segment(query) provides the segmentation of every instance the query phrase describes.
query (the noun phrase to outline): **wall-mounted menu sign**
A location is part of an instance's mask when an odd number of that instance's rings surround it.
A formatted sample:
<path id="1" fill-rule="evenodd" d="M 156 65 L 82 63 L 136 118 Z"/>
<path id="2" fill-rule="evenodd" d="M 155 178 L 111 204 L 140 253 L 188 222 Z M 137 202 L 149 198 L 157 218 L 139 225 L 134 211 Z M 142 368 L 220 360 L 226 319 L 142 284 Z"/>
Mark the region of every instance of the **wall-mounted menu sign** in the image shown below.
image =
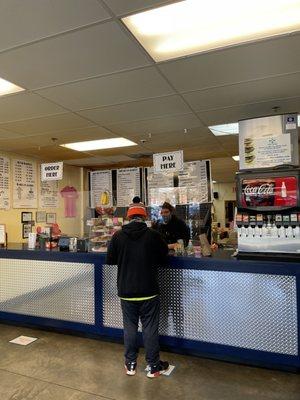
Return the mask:
<path id="1" fill-rule="evenodd" d="M 37 184 L 36 163 L 24 160 L 20 160 L 14 159 L 13 162 L 13 208 L 37 208 Z"/>
<path id="2" fill-rule="evenodd" d="M 208 175 L 207 174 L 207 160 L 203 161 L 199 161 L 185 162 L 183 170 L 178 173 L 178 186 L 182 188 L 180 192 L 180 204 L 205 203 L 209 201 Z M 186 191 L 183 190 L 185 187 Z"/>
<path id="3" fill-rule="evenodd" d="M 63 162 L 56 162 L 54 163 L 47 163 L 41 164 L 41 181 L 62 180 L 63 176 Z"/>
<path id="4" fill-rule="evenodd" d="M 201 161 L 185 162 L 182 170 L 177 173 L 169 172 L 153 173 L 153 168 L 148 168 L 147 173 L 148 195 L 148 204 L 155 205 L 161 205 L 165 200 L 173 204 L 181 204 L 206 203 L 211 201 L 210 187 L 209 183 L 210 179 L 210 161 L 208 160 Z M 174 182 L 175 186 L 179 187 L 174 187 Z"/>
<path id="5" fill-rule="evenodd" d="M 181 150 L 179 151 L 170 152 L 164 153 L 158 153 L 153 155 L 154 172 L 157 173 L 162 172 L 175 171 L 179 171 L 183 169 L 183 151 Z"/>
<path id="6" fill-rule="evenodd" d="M 133 197 L 137 196 L 141 197 L 140 188 L 140 168 L 127 168 L 123 169 L 117 169 L 117 207 L 125 207 L 129 205 L 132 201 Z"/>
<path id="7" fill-rule="evenodd" d="M 174 172 L 154 173 L 154 169 L 151 167 L 147 169 L 147 175 L 148 189 L 155 189 L 165 187 L 173 187 L 174 185 Z"/>
<path id="8" fill-rule="evenodd" d="M 8 210 L 10 207 L 10 162 L 9 158 L 4 157 L 0 157 L 0 209 L 3 209 Z"/>
<path id="9" fill-rule="evenodd" d="M 100 206 L 104 207 L 108 207 L 113 205 L 112 194 L 112 170 L 102 170 L 100 171 L 94 171 L 90 172 L 90 203 L 92 208 L 98 207 Z"/>
<path id="10" fill-rule="evenodd" d="M 58 208 L 59 189 L 58 185 L 58 181 L 41 181 L 40 186 L 40 191 L 39 202 L 40 208 Z"/>

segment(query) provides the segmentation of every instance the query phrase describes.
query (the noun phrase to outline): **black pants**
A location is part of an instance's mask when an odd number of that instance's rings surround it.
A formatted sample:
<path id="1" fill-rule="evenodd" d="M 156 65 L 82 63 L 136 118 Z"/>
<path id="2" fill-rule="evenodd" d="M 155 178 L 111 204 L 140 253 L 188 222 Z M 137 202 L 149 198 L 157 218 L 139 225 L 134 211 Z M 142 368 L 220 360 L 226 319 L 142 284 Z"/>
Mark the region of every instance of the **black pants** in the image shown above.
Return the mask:
<path id="1" fill-rule="evenodd" d="M 143 338 L 146 355 L 146 362 L 150 365 L 154 365 L 158 363 L 159 359 L 159 336 L 158 332 L 159 322 L 159 298 L 157 295 L 155 298 L 143 301 L 133 301 L 121 300 L 121 304 L 123 315 L 124 332 L 125 358 L 125 362 L 135 362 L 137 358 L 139 349 L 138 342 L 138 323 L 140 318 L 142 326 Z"/>

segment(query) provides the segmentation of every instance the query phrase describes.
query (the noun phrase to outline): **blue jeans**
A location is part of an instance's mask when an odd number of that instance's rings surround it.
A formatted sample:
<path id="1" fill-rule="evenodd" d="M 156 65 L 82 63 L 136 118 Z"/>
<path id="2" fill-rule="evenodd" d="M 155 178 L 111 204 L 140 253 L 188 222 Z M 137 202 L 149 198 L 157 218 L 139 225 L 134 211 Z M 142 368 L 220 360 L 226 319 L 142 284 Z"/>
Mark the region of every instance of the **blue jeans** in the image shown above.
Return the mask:
<path id="1" fill-rule="evenodd" d="M 138 323 L 140 318 L 142 326 L 143 338 L 146 355 L 146 361 L 150 366 L 157 364 L 159 361 L 159 335 L 158 331 L 159 323 L 159 297 L 157 296 L 149 300 L 139 301 L 133 301 L 121 300 L 121 305 L 123 316 L 124 333 L 125 357 L 125 362 L 136 362 L 139 350 L 138 341 Z"/>

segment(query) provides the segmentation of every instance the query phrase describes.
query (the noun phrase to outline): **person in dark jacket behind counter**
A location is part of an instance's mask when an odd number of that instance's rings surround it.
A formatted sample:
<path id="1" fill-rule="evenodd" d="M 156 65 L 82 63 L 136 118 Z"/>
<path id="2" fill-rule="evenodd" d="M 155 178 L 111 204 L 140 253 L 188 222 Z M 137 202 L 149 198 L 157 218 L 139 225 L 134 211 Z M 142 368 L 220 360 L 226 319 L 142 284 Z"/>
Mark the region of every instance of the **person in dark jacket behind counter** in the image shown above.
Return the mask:
<path id="1" fill-rule="evenodd" d="M 182 239 L 185 247 L 187 246 L 190 238 L 190 230 L 183 220 L 179 219 L 175 214 L 175 210 L 173 206 L 168 202 L 164 202 L 161 208 L 161 212 L 162 222 L 157 222 L 159 223 L 154 224 L 153 228 L 157 230 L 161 234 L 168 245 L 168 249 L 175 249 L 178 240 Z"/>
<path id="2" fill-rule="evenodd" d="M 121 306 L 123 315 L 125 356 L 125 370 L 127 375 L 135 375 L 136 371 L 138 351 L 137 339 L 139 318 L 141 319 L 146 356 L 146 360 L 150 368 L 146 376 L 153 378 L 158 376 L 169 368 L 168 362 L 159 360 L 159 337 L 158 333 L 159 321 L 159 292 L 157 266 L 165 264 L 168 247 L 159 233 L 147 227 L 145 220 L 147 215 L 144 205 L 137 196 L 129 207 L 127 217 L 131 221 L 118 232 L 114 234 L 108 248 L 106 264 L 118 266 L 118 275 L 117 279 L 118 295 L 121 299 Z"/>

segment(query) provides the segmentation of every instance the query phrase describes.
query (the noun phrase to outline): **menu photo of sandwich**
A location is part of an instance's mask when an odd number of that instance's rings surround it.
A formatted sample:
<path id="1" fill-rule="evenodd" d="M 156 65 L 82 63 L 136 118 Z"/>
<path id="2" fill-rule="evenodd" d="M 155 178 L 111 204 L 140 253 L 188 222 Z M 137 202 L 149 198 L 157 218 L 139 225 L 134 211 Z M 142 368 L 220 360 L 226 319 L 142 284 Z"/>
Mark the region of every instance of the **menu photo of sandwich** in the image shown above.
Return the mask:
<path id="1" fill-rule="evenodd" d="M 245 162 L 247 164 L 251 164 L 254 162 L 255 158 L 255 154 L 254 139 L 250 138 L 245 138 L 244 141 Z"/>

